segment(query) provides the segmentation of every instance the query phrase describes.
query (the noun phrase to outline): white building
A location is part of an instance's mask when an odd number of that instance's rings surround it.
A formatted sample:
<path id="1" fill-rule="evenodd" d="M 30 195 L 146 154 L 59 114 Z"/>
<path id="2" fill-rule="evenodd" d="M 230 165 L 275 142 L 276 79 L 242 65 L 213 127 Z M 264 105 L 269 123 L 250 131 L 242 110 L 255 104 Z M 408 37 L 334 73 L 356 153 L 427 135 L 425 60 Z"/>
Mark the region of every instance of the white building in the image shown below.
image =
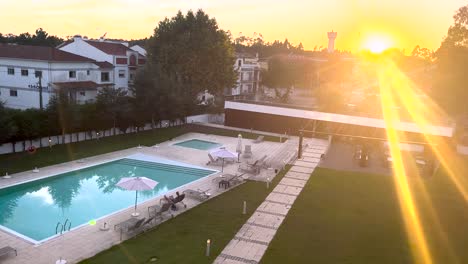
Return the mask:
<path id="1" fill-rule="evenodd" d="M 105 61 L 113 65 L 113 73 L 115 77 L 115 88 L 122 88 L 127 89 L 132 86 L 138 68 L 146 63 L 146 59 L 144 55 L 139 53 L 140 51 L 130 49 L 127 42 L 118 42 L 105 40 L 102 38 L 98 40 L 91 40 L 83 38 L 79 35 L 76 35 L 70 40 L 58 46 L 59 49 L 65 51 L 85 57 L 98 61 Z"/>
<path id="2" fill-rule="evenodd" d="M 98 88 L 114 84 L 114 74 L 113 67 L 110 63 L 104 62 L 100 62 L 84 57 L 73 54 L 50 47 L 28 46 L 22 45 L 0 44 L 0 100 L 6 103 L 6 107 L 23 109 L 40 107 L 40 87 L 42 87 L 42 104 L 45 109 L 53 93 L 61 89 L 65 90 L 70 98 L 78 103 L 95 100 Z"/>
<path id="3" fill-rule="evenodd" d="M 258 55 L 254 56 L 238 53 L 240 54 L 236 54 L 236 58 L 234 67 L 238 74 L 238 78 L 237 83 L 235 87 L 230 89 L 226 89 L 226 95 L 251 95 L 255 94 L 258 89 L 260 80 L 260 66 L 259 62 Z"/>

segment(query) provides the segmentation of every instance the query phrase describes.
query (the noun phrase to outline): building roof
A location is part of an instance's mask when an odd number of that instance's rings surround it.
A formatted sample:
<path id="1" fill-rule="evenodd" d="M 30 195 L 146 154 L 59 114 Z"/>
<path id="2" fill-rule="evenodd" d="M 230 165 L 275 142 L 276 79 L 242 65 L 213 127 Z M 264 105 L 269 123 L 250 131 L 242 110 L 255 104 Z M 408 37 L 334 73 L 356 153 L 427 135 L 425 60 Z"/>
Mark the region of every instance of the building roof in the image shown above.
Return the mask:
<path id="1" fill-rule="evenodd" d="M 129 51 L 133 51 L 126 46 L 120 43 L 114 43 L 102 41 L 98 41 L 84 40 L 85 42 L 102 51 L 108 54 L 113 55 L 117 55 L 126 56 L 126 52 Z"/>
<path id="2" fill-rule="evenodd" d="M 61 88 L 68 89 L 96 89 L 102 85 L 100 85 L 92 81 L 78 81 L 76 82 L 58 82 L 52 83 L 55 85 Z"/>
<path id="3" fill-rule="evenodd" d="M 51 47 L 37 46 L 22 45 L 8 44 L 0 44 L 0 58 L 26 59 L 33 60 L 49 61 L 60 62 L 93 62 L 93 60 L 85 57 L 74 54 Z"/>
<path id="4" fill-rule="evenodd" d="M 107 69 L 114 68 L 113 64 L 112 64 L 108 62 L 104 61 L 96 62 L 98 61 L 94 62 L 94 65 L 95 63 L 98 67 L 99 65 L 99 68 L 103 69 Z"/>
<path id="5" fill-rule="evenodd" d="M 315 120 L 362 126 L 369 127 L 386 129 L 386 124 L 385 120 L 381 119 L 347 115 L 321 112 L 287 107 L 274 106 L 263 104 L 242 102 L 226 101 L 225 104 L 225 109 L 231 109 L 247 111 L 267 114 L 278 115 Z M 417 123 L 403 122 L 400 121 L 393 124 L 394 128 L 399 131 L 418 133 L 425 133 L 436 136 L 453 137 L 453 128 L 449 127 L 430 125 L 422 128 Z"/>
<path id="6" fill-rule="evenodd" d="M 130 49 L 131 49 L 138 52 L 140 55 L 141 56 L 146 56 L 147 52 L 145 48 L 144 48 L 139 45 L 133 45 L 135 46 L 131 46 Z"/>

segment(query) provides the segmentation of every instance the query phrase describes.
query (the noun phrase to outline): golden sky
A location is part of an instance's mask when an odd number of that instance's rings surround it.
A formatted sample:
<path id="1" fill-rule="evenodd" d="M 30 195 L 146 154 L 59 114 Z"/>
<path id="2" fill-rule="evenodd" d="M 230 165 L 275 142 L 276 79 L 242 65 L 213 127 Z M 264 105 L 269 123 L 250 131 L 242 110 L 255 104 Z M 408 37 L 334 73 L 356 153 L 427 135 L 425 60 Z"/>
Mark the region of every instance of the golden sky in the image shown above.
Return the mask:
<path id="1" fill-rule="evenodd" d="M 216 18 L 221 28 L 232 32 L 234 37 L 241 33 L 252 36 L 255 31 L 261 33 L 267 41 L 288 39 L 295 44 L 302 42 L 306 49 L 328 45 L 326 31 L 337 31 L 336 49 L 356 51 L 360 50 L 369 38 L 383 41 L 387 44 L 410 52 L 416 44 L 433 50 L 437 49 L 453 20 L 452 16 L 459 7 L 468 4 L 467 0 L 311 0 L 170 0 L 0 0 L 0 32 L 18 34 L 24 32 L 33 32 L 37 28 L 41 27 L 51 34 L 64 37 L 76 34 L 96 38 L 107 32 L 108 38 L 141 38 L 150 36 L 159 21 L 165 17 L 171 17 L 180 9 L 184 11 L 202 8 L 211 16 Z"/>

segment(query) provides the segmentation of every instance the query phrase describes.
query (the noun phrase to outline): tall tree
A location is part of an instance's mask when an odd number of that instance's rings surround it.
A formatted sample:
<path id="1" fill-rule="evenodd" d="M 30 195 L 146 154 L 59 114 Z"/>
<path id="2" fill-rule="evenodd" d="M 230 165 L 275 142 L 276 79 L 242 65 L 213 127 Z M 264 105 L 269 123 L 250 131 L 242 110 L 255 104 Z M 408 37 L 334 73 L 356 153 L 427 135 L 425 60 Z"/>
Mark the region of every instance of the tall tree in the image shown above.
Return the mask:
<path id="1" fill-rule="evenodd" d="M 195 13 L 189 10 L 185 16 L 179 11 L 175 17 L 161 21 L 155 29 L 154 34 L 148 42 L 148 62 L 150 69 L 147 73 L 153 76 L 164 76 L 165 80 L 160 79 L 157 83 L 169 83 L 178 98 L 183 98 L 183 102 L 192 102 L 186 106 L 194 105 L 198 94 L 206 90 L 220 97 L 226 87 L 234 87 L 236 80 L 236 74 L 233 67 L 234 61 L 234 51 L 227 33 L 219 28 L 215 19 L 210 17 L 200 9 Z M 157 86 L 150 89 L 158 89 Z"/>
<path id="2" fill-rule="evenodd" d="M 468 81 L 468 76 L 465 71 L 468 67 L 468 4 L 459 9 L 454 16 L 454 24 L 449 27 L 447 36 L 443 41 L 440 47 L 435 54 L 436 57 L 437 69 L 433 93 L 433 98 L 449 113 L 455 117 L 468 114 L 468 106 L 465 101 L 468 96 L 468 89 L 465 88 Z"/>
<path id="3" fill-rule="evenodd" d="M 122 112 L 128 110 L 127 92 L 121 88 L 116 89 L 107 87 L 99 91 L 96 101 L 97 106 L 96 107 L 98 112 L 102 113 L 100 116 L 101 125 L 96 128 L 101 129 L 112 127 L 114 128 L 114 135 L 116 126 L 117 127 L 119 119 L 124 116 Z M 121 119 L 119 123 L 123 123 Z"/>

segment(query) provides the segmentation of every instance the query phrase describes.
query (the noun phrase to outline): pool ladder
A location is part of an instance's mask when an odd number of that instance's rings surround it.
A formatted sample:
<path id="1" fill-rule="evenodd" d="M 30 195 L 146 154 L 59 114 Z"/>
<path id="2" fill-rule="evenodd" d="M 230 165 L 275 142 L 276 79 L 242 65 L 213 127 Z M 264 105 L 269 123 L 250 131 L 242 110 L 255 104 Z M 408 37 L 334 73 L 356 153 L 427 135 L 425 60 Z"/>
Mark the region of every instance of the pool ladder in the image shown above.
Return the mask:
<path id="1" fill-rule="evenodd" d="M 59 232 L 60 229 L 60 235 L 64 233 L 66 231 L 70 231 L 71 227 L 71 220 L 70 222 L 68 218 L 67 218 L 65 222 L 63 223 L 65 224 L 61 224 L 61 222 L 59 221 L 56 226 L 56 236 Z M 68 227 L 67 229 L 67 225 L 68 223 Z"/>

